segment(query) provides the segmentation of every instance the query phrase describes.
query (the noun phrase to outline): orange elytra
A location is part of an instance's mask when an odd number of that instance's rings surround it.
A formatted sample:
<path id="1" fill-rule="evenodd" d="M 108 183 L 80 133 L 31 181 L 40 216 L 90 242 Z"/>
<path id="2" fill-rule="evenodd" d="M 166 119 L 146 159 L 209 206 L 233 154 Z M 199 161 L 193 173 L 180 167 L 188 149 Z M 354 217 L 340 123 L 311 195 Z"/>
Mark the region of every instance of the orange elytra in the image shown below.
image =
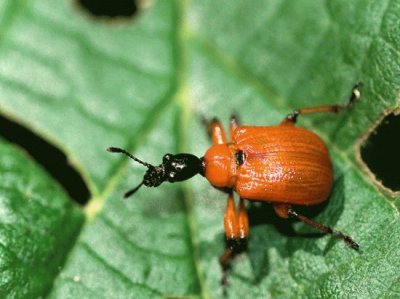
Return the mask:
<path id="1" fill-rule="evenodd" d="M 224 218 L 224 225 L 227 242 L 226 248 L 220 259 L 220 263 L 224 272 L 228 268 L 233 256 L 242 251 L 245 247 L 249 232 L 249 223 L 244 200 L 267 202 L 272 204 L 277 215 L 283 218 L 295 218 L 317 229 L 341 239 L 350 247 L 356 250 L 360 247 L 351 237 L 333 228 L 314 221 L 298 213 L 293 209 L 292 205 L 315 205 L 327 200 L 331 191 L 333 184 L 332 164 L 327 147 L 320 137 L 309 130 L 294 126 L 299 115 L 324 112 L 338 112 L 346 108 L 350 108 L 360 96 L 361 83 L 357 83 L 353 89 L 347 105 L 320 106 L 295 110 L 286 116 L 282 122 L 275 126 L 241 126 L 236 117 L 232 116 L 230 124 L 230 141 L 227 141 L 223 127 L 218 120 L 204 121 L 213 145 L 208 149 L 203 157 L 199 158 L 191 154 L 183 153 L 174 155 L 170 154 L 164 155 L 162 163 L 158 166 L 154 166 L 138 159 L 123 149 L 112 147 L 107 151 L 122 153 L 148 168 L 140 184 L 126 193 L 125 197 L 132 195 L 143 185 L 155 188 L 165 181 L 172 183 L 189 179 L 199 173 L 208 180 L 211 185 L 228 194 L 227 205 Z M 235 191 L 240 198 L 238 209 L 236 209 L 233 197 Z M 225 273 L 222 281 L 226 282 Z"/>

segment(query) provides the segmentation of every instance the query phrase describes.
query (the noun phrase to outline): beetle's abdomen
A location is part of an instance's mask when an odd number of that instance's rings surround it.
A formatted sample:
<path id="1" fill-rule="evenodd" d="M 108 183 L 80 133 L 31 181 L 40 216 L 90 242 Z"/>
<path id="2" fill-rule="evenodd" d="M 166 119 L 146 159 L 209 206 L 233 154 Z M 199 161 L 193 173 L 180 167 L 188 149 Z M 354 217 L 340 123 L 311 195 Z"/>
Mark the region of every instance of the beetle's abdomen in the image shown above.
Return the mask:
<path id="1" fill-rule="evenodd" d="M 328 151 L 323 141 L 315 134 L 310 131 L 293 126 L 281 126 L 272 127 L 239 127 L 235 132 L 234 141 L 238 149 L 243 150 L 246 156 L 244 164 L 237 169 L 237 177 L 235 189 L 240 196 L 247 199 L 275 202 L 283 202 L 302 205 L 307 204 L 316 204 L 323 201 L 328 197 L 333 184 L 332 167 Z"/>

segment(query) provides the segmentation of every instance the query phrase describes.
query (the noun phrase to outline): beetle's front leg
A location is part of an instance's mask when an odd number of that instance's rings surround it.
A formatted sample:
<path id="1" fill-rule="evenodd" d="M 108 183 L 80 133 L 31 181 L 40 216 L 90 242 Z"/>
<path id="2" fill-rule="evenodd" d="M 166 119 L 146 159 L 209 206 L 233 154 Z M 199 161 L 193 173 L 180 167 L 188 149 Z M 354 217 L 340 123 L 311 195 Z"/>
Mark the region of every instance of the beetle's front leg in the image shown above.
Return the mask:
<path id="1" fill-rule="evenodd" d="M 202 118 L 202 122 L 205 127 L 210 138 L 213 144 L 225 144 L 227 143 L 225 131 L 222 124 L 221 123 L 217 118 L 213 118 L 212 120 L 207 120 L 206 118 Z"/>
<path id="2" fill-rule="evenodd" d="M 224 287 L 227 283 L 227 272 L 229 268 L 232 258 L 237 254 L 241 252 L 246 248 L 247 244 L 247 240 L 249 232 L 249 226 L 248 215 L 245 207 L 244 200 L 240 197 L 239 208 L 237 212 L 236 212 L 234 200 L 232 191 L 228 196 L 226 209 L 224 219 L 224 225 L 226 238 L 227 242 L 226 247 L 224 253 L 220 257 L 219 261 L 223 272 L 223 276 L 221 280 L 221 283 Z"/>
<path id="3" fill-rule="evenodd" d="M 230 136 L 231 142 L 233 139 L 234 132 L 238 126 L 240 126 L 240 123 L 238 115 L 236 113 L 232 113 L 231 117 L 230 118 Z"/>

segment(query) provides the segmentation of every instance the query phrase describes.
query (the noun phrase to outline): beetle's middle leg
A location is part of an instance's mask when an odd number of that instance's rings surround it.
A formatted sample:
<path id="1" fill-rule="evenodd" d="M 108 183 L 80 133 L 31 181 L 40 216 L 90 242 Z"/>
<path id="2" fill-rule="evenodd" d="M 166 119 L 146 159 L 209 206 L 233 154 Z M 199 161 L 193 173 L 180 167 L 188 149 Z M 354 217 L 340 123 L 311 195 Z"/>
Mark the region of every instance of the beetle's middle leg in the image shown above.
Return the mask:
<path id="1" fill-rule="evenodd" d="M 236 211 L 235 206 L 234 200 L 232 191 L 228 195 L 226 211 L 224 217 L 224 226 L 227 243 L 224 253 L 220 256 L 219 261 L 223 272 L 223 276 L 221 282 L 222 285 L 226 285 L 227 281 L 226 273 L 229 268 L 232 258 L 237 254 L 241 252 L 246 248 L 247 244 L 247 240 L 249 232 L 249 226 L 248 215 L 245 206 L 244 200 L 240 198 L 238 211 Z"/>
<path id="2" fill-rule="evenodd" d="M 306 224 L 319 230 L 327 234 L 337 237 L 341 239 L 351 248 L 356 250 L 360 249 L 358 243 L 354 241 L 351 237 L 329 226 L 327 226 L 310 219 L 309 218 L 294 211 L 290 204 L 281 204 L 277 203 L 273 205 L 276 213 L 279 217 L 286 218 L 286 219 L 290 217 L 295 218 Z"/>
<path id="3" fill-rule="evenodd" d="M 361 96 L 360 90 L 362 86 L 361 81 L 353 87 L 352 92 L 349 99 L 347 103 L 343 105 L 333 105 L 319 106 L 307 108 L 297 109 L 288 114 L 281 124 L 295 124 L 299 115 L 327 112 L 332 112 L 337 113 L 345 109 L 351 108 L 354 104 Z"/>

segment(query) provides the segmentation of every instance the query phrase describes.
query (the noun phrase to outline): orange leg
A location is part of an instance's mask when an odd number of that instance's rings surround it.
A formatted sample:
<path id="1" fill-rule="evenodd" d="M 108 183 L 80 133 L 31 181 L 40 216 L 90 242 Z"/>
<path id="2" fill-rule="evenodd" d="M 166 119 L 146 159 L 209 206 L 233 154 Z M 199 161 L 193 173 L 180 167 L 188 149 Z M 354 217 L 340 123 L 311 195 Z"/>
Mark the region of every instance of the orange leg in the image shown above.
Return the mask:
<path id="1" fill-rule="evenodd" d="M 230 139 L 233 140 L 233 135 L 235 130 L 240 124 L 239 125 L 239 120 L 237 114 L 233 113 L 231 116 L 230 121 Z"/>
<path id="2" fill-rule="evenodd" d="M 247 240 L 249 233 L 249 223 L 248 216 L 245 205 L 244 200 L 245 199 L 240 198 L 239 203 L 239 209 L 237 214 L 238 230 L 239 239 L 243 240 Z"/>
<path id="3" fill-rule="evenodd" d="M 351 248 L 357 250 L 359 249 L 359 245 L 349 236 L 333 228 L 319 223 L 314 221 L 303 215 L 299 214 L 293 210 L 290 204 L 274 204 L 274 208 L 276 213 L 279 217 L 286 218 L 292 217 L 297 219 L 304 223 L 321 231 L 327 234 L 337 237 L 341 239 Z"/>
<path id="4" fill-rule="evenodd" d="M 362 86 L 361 81 L 354 86 L 350 97 L 347 103 L 343 105 L 333 105 L 319 106 L 307 108 L 297 109 L 288 114 L 281 124 L 292 124 L 296 123 L 298 116 L 300 115 L 316 113 L 331 112 L 337 113 L 345 109 L 351 108 L 354 104 L 361 96 L 360 90 Z"/>
<path id="5" fill-rule="evenodd" d="M 224 217 L 224 224 L 225 234 L 227 239 L 236 239 L 238 236 L 238 223 L 236 215 L 235 204 L 234 200 L 233 195 L 232 193 L 229 193 L 227 201 L 227 204 Z"/>
<path id="6" fill-rule="evenodd" d="M 223 272 L 223 276 L 221 280 L 221 283 L 224 287 L 227 283 L 227 270 L 229 269 L 230 263 L 233 257 L 237 254 L 244 250 L 247 244 L 247 240 L 249 232 L 249 226 L 248 215 L 245 206 L 244 201 L 241 197 L 239 204 L 239 208 L 236 212 L 233 194 L 229 193 L 227 201 L 227 205 L 224 218 L 224 223 L 225 233 L 227 241 L 227 245 L 223 254 L 220 256 L 219 261 Z"/>
<path id="7" fill-rule="evenodd" d="M 213 144 L 225 144 L 227 143 L 225 131 L 222 125 L 218 119 L 214 118 L 210 121 L 204 118 L 203 117 L 202 121 L 207 130 L 207 132 L 212 141 Z"/>

